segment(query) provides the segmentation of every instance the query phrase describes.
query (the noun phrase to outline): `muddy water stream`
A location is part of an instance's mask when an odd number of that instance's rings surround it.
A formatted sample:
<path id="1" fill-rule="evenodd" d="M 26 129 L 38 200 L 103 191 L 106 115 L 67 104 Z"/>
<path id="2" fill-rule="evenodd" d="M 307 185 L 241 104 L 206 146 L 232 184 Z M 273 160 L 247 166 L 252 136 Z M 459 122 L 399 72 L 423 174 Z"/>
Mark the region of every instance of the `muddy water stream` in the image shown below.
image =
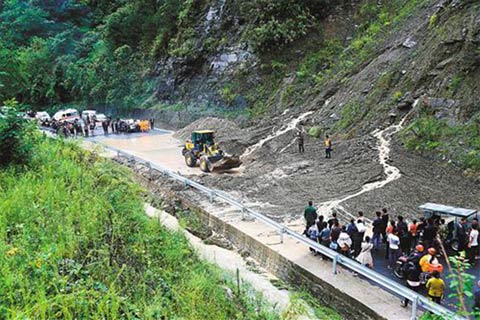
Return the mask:
<path id="1" fill-rule="evenodd" d="M 413 105 L 412 111 L 406 114 L 398 124 L 394 124 L 382 130 L 376 130 L 371 133 L 377 140 L 377 146 L 379 163 L 382 165 L 385 178 L 382 180 L 364 184 L 358 192 L 337 199 L 324 202 L 319 204 L 318 207 L 321 211 L 330 214 L 334 208 L 351 217 L 355 217 L 342 208 L 341 204 L 346 201 L 359 196 L 367 192 L 379 189 L 392 182 L 398 179 L 402 176 L 400 170 L 396 167 L 388 163 L 390 158 L 391 146 L 391 140 L 394 134 L 398 133 L 402 129 L 407 118 L 415 108 L 419 101 L 417 98 Z"/>
<path id="2" fill-rule="evenodd" d="M 260 141 L 253 145 L 249 147 L 241 157 L 242 158 L 246 157 L 254 152 L 260 148 L 267 142 L 276 138 L 296 128 L 298 124 L 310 115 L 313 114 L 313 111 L 309 111 L 305 113 L 304 113 L 298 117 L 293 119 L 288 123 L 286 127 L 284 127 L 281 129 L 274 132 L 268 136 L 260 140 Z"/>

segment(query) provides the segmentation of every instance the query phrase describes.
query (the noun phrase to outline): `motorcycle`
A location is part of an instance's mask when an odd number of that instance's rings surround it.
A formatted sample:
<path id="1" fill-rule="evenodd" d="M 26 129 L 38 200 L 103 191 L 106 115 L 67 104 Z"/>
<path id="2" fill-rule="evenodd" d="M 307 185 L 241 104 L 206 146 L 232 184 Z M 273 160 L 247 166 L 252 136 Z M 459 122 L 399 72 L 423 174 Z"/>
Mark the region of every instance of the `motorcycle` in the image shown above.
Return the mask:
<path id="1" fill-rule="evenodd" d="M 393 273 L 397 278 L 402 279 L 406 279 L 407 277 L 407 269 L 410 267 L 414 267 L 413 263 L 408 261 L 408 256 L 404 255 L 403 255 L 399 257 L 393 270 Z M 421 272 L 420 275 L 420 281 L 421 285 L 425 285 L 427 282 L 431 277 L 430 273 L 426 272 Z"/>
<path id="2" fill-rule="evenodd" d="M 393 274 L 398 278 L 401 279 L 405 279 L 406 277 L 406 272 L 405 272 L 408 261 L 408 257 L 405 255 L 401 255 L 397 260 L 395 266 L 393 270 Z"/>

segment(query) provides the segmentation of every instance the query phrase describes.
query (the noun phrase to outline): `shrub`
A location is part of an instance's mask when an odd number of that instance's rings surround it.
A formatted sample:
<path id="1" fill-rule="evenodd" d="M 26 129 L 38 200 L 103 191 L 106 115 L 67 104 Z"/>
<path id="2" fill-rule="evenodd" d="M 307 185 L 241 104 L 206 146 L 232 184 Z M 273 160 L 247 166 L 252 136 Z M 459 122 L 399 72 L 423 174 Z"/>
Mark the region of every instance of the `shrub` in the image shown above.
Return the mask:
<path id="1" fill-rule="evenodd" d="M 309 128 L 308 133 L 309 136 L 316 138 L 320 138 L 322 134 L 322 129 L 320 127 L 316 126 L 314 127 Z"/>
<path id="2" fill-rule="evenodd" d="M 438 19 L 438 18 L 437 14 L 433 14 L 429 19 L 429 23 L 428 28 L 432 28 L 436 26 Z"/>
<path id="3" fill-rule="evenodd" d="M 396 91 L 393 95 L 392 97 L 392 101 L 395 103 L 400 101 L 402 99 L 403 95 L 404 94 L 400 91 Z"/>
<path id="4" fill-rule="evenodd" d="M 0 114 L 0 166 L 6 166 L 12 164 L 26 164 L 30 158 L 33 145 L 34 129 L 32 125 L 22 118 L 17 116 L 17 112 L 15 100 L 10 100 L 10 101 Z"/>

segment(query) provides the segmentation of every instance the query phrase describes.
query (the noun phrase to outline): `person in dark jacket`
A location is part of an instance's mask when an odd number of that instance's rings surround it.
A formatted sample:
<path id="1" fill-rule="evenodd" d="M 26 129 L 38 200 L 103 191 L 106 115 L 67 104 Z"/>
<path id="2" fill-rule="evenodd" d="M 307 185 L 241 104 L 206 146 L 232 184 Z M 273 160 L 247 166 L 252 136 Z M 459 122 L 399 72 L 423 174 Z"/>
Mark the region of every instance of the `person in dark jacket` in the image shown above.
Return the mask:
<path id="1" fill-rule="evenodd" d="M 408 262 L 405 270 L 407 282 L 407 287 L 412 290 L 416 292 L 419 292 L 420 286 L 420 273 L 421 275 L 420 269 L 415 266 L 412 262 Z M 409 301 L 406 297 L 402 302 L 402 306 L 407 307 L 409 302 Z"/>
<path id="2" fill-rule="evenodd" d="M 335 242 L 337 241 L 340 234 L 342 230 L 338 221 L 336 221 L 332 227 L 331 230 L 330 236 L 331 242 Z"/>
<path id="3" fill-rule="evenodd" d="M 375 250 L 378 250 L 381 242 L 381 238 L 383 233 L 385 232 L 386 226 L 384 227 L 383 219 L 381 217 L 381 212 L 377 210 L 376 215 L 377 218 L 372 222 L 373 228 L 373 233 L 372 242 L 374 246 Z"/>
<path id="4" fill-rule="evenodd" d="M 318 216 L 315 207 L 313 207 L 313 202 L 309 200 L 308 204 L 309 205 L 305 207 L 304 212 L 304 217 L 306 221 L 306 225 L 305 234 L 306 234 L 309 228 L 313 225 L 314 225 Z"/>
<path id="5" fill-rule="evenodd" d="M 150 123 L 150 129 L 153 130 L 154 130 L 154 119 L 152 118 L 151 117 L 149 121 Z"/>
<path id="6" fill-rule="evenodd" d="M 352 237 L 354 233 L 358 231 L 356 226 L 355 224 L 355 220 L 353 218 L 350 220 L 350 224 L 347 227 L 346 231 L 350 237 Z"/>
<path id="7" fill-rule="evenodd" d="M 399 233 L 401 251 L 406 254 L 409 254 L 411 245 L 411 242 L 410 237 L 408 231 L 408 224 L 404 221 L 404 217 L 402 216 L 398 216 L 397 221 L 397 230 Z"/>
<path id="8" fill-rule="evenodd" d="M 466 248 L 468 240 L 467 232 L 466 227 L 466 220 L 465 218 L 461 218 L 460 222 L 456 224 L 455 229 L 458 242 L 458 252 L 464 251 Z"/>
<path id="9" fill-rule="evenodd" d="M 329 228 L 332 229 L 336 222 L 337 223 L 338 221 L 337 214 L 334 212 L 331 217 L 327 222 Z"/>
<path id="10" fill-rule="evenodd" d="M 382 228 L 383 231 L 382 232 L 383 241 L 386 243 L 387 238 L 386 229 L 388 225 L 389 218 L 389 214 L 387 213 L 387 209 L 385 208 L 383 208 L 381 218 L 383 223 Z"/>
<path id="11" fill-rule="evenodd" d="M 434 240 L 436 236 L 436 230 L 432 220 L 430 218 L 426 220 L 426 224 L 424 229 L 423 232 L 422 240 L 424 247 L 428 248 L 432 246 L 434 242 Z"/>

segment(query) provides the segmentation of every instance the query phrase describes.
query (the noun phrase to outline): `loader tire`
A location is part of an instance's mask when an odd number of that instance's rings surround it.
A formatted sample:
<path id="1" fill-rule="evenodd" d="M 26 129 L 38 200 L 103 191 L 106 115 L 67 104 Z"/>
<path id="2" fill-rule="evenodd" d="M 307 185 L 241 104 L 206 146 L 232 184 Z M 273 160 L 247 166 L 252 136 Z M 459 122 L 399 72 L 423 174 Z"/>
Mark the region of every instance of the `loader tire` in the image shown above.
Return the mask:
<path id="1" fill-rule="evenodd" d="M 200 158 L 200 168 L 203 172 L 207 172 L 207 173 L 212 171 L 212 165 L 208 158 L 204 156 Z"/>
<path id="2" fill-rule="evenodd" d="M 195 167 L 197 161 L 195 157 L 191 152 L 187 152 L 184 156 L 185 158 L 185 162 L 188 167 Z"/>

